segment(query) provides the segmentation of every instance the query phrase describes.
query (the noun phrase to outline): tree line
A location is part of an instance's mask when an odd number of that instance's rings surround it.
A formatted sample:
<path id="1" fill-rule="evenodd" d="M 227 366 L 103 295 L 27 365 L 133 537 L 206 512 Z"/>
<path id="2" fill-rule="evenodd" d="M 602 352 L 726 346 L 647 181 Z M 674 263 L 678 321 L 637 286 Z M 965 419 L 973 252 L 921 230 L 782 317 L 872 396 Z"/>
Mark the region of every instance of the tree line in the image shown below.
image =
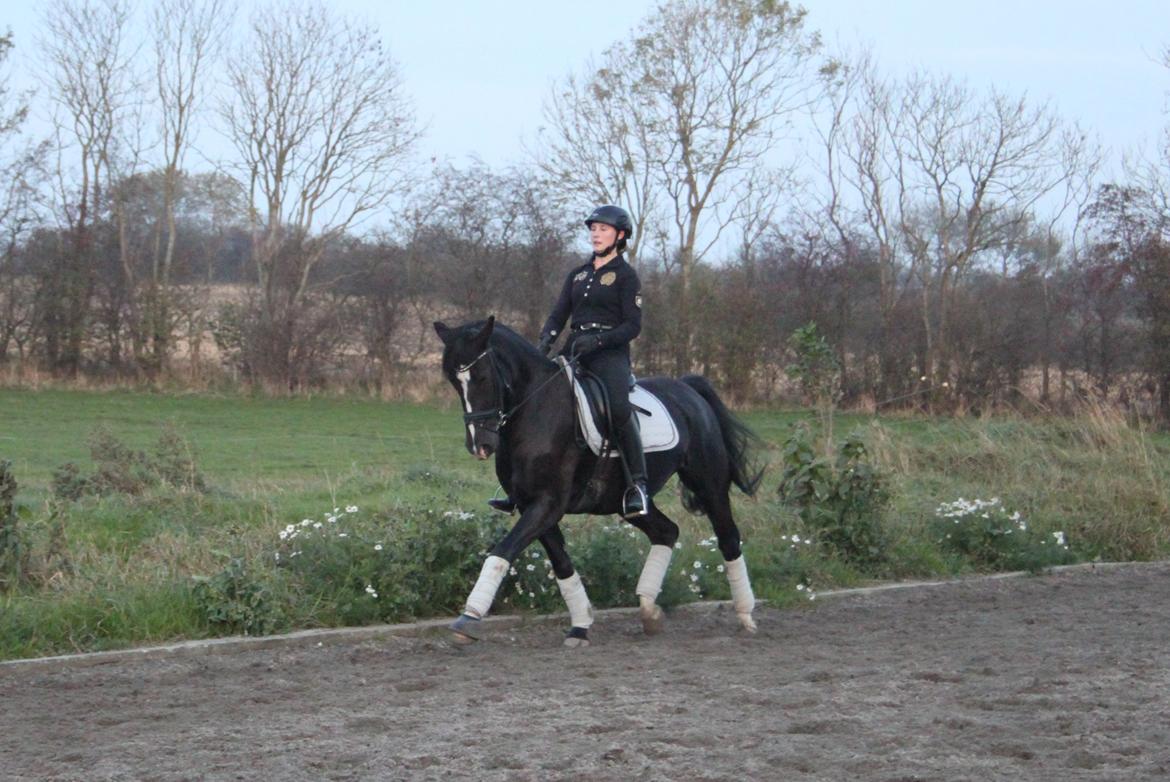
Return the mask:
<path id="1" fill-rule="evenodd" d="M 829 51 L 799 5 L 745 0 L 673 0 L 650 14 L 634 31 L 552 85 L 544 105 L 544 126 L 512 167 L 418 159 L 422 131 L 399 71 L 375 28 L 312 2 L 239 9 L 226 0 L 159 0 L 140 13 L 123 0 L 54 0 L 43 13 L 43 36 L 26 50 L 39 87 L 27 93 L 13 87 L 14 38 L 0 37 L 0 146 L 5 186 L 0 194 L 0 362 L 14 378 L 26 373 L 172 383 L 238 382 L 281 391 L 352 385 L 391 395 L 409 392 L 434 359 L 425 324 L 436 318 L 497 316 L 535 337 L 567 269 L 581 260 L 580 218 L 597 203 L 620 203 L 633 213 L 636 232 L 628 254 L 643 279 L 646 316 L 634 360 L 641 374 L 703 371 L 740 402 L 777 401 L 800 391 L 790 372 L 811 332 L 831 349 L 837 392 L 851 404 L 977 410 L 1105 397 L 1170 421 L 1170 134 L 1153 154 L 1127 163 L 1118 177 L 1102 176 L 1106 151 L 1052 106 L 938 74 L 888 75 L 866 51 Z M 36 139 L 31 112 L 48 119 L 52 131 Z M 208 159 L 213 136 L 225 151 Z"/>

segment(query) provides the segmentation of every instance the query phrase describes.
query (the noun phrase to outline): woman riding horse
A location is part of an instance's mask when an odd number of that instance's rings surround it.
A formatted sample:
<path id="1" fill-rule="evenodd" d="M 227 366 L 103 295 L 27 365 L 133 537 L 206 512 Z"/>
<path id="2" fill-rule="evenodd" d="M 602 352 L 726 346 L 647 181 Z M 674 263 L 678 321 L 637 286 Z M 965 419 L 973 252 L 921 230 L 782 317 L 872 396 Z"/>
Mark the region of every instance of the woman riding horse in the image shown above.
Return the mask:
<path id="1" fill-rule="evenodd" d="M 630 365 L 630 343 L 641 331 L 641 295 L 638 275 L 622 254 L 634 230 L 630 214 L 618 206 L 606 205 L 595 209 L 584 222 L 589 230 L 593 253 L 591 260 L 569 271 L 557 301 L 541 332 L 539 348 L 547 354 L 571 316 L 571 332 L 560 353 L 579 359 L 581 365 L 599 378 L 605 388 L 613 429 L 610 436 L 619 449 L 628 471 L 629 484 L 623 499 L 622 514 L 627 520 L 648 514 L 645 458 L 636 418 L 629 403 Z M 492 508 L 510 513 L 516 508 L 512 498 L 488 500 Z"/>

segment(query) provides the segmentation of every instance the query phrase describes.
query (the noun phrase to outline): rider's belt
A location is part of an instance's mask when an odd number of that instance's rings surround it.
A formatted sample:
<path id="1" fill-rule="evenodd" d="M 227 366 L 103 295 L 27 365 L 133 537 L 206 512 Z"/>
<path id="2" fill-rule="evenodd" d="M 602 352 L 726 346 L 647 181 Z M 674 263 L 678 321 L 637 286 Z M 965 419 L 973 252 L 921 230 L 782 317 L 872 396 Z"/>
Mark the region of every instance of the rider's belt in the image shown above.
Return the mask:
<path id="1" fill-rule="evenodd" d="M 593 322 L 576 324 L 575 322 L 572 326 L 572 330 L 577 332 L 600 331 L 607 331 L 613 329 L 611 325 Z"/>

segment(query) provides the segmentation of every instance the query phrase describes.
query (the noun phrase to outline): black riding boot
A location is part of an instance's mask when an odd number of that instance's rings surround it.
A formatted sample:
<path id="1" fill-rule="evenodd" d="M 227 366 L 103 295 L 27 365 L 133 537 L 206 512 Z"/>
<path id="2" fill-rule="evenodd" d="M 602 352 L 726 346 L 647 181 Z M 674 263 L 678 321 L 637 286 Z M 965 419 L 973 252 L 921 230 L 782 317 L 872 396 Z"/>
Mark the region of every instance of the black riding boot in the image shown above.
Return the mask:
<path id="1" fill-rule="evenodd" d="M 511 515 L 516 509 L 516 502 L 509 496 L 505 495 L 504 497 L 494 497 L 488 500 L 488 503 L 491 508 L 497 511 Z"/>
<path id="2" fill-rule="evenodd" d="M 622 453 L 629 475 L 629 485 L 623 497 L 622 510 L 623 517 L 628 519 L 648 515 L 649 511 L 649 497 L 647 489 L 647 475 L 645 457 L 636 414 L 631 414 L 627 424 L 618 429 L 616 443 Z"/>

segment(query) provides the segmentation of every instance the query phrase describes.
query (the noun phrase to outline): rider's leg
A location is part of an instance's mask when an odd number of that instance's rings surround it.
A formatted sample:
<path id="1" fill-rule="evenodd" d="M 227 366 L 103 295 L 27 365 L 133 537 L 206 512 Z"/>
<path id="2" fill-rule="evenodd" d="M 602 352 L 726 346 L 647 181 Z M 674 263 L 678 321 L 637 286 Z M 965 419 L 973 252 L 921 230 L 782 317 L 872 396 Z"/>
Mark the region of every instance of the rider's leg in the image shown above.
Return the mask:
<path id="1" fill-rule="evenodd" d="M 649 512 L 649 505 L 647 487 L 647 475 L 645 457 L 636 415 L 631 414 L 623 426 L 618 426 L 616 441 L 621 450 L 629 472 L 629 486 L 623 498 L 623 517 L 628 518 L 644 516 Z"/>
<path id="2" fill-rule="evenodd" d="M 645 516 L 649 511 L 646 464 L 638 424 L 629 402 L 630 366 L 628 352 L 620 349 L 610 349 L 591 354 L 587 358 L 588 366 L 605 384 L 610 407 L 610 420 L 614 423 L 613 440 L 620 450 L 629 475 L 629 484 L 623 499 L 623 516 L 627 518 Z"/>

